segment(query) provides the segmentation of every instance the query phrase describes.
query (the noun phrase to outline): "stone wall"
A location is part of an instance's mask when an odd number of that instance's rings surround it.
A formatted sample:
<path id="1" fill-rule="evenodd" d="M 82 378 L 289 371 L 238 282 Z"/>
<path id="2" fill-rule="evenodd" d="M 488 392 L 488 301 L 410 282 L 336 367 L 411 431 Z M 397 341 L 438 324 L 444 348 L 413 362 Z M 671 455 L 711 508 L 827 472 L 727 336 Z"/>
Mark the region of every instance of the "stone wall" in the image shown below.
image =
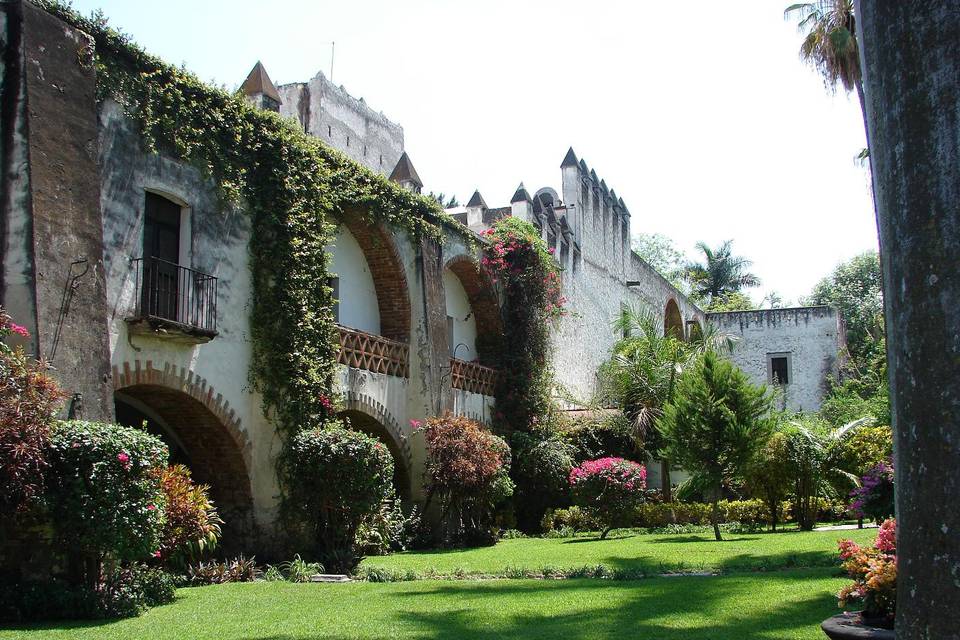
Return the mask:
<path id="1" fill-rule="evenodd" d="M 307 133 L 317 137 L 367 167 L 384 175 L 389 175 L 397 163 L 404 149 L 403 127 L 392 122 L 381 112 L 376 112 L 368 106 L 363 98 L 357 99 L 349 95 L 343 86 L 338 86 L 329 81 L 321 71 L 316 76 L 307 82 L 282 85 L 277 88 L 282 100 L 280 111 L 282 115 L 296 119 Z"/>
<path id="2" fill-rule="evenodd" d="M 827 379 L 837 376 L 838 356 L 845 343 L 845 332 L 842 318 L 835 309 L 820 306 L 796 308 L 717 313 L 708 314 L 707 319 L 722 332 L 730 334 L 738 339 L 732 354 L 732 360 L 758 384 L 772 383 L 769 361 L 771 354 L 783 354 L 789 356 L 790 382 L 782 387 L 781 405 L 791 410 L 811 412 L 819 410 L 826 389 Z"/>

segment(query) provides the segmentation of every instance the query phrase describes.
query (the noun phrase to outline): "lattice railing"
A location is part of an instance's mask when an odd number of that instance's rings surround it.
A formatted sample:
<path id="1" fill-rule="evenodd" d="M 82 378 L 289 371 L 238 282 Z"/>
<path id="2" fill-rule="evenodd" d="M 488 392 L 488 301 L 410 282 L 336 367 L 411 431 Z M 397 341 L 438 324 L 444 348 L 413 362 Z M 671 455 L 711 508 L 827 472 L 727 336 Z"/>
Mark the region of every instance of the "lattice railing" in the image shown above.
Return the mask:
<path id="1" fill-rule="evenodd" d="M 494 369 L 483 366 L 475 362 L 469 362 L 451 358 L 451 365 L 452 387 L 488 396 L 494 396 L 498 376 L 498 372 Z"/>
<path id="2" fill-rule="evenodd" d="M 408 353 L 410 348 L 407 344 L 341 326 L 339 330 L 340 334 L 340 346 L 339 363 L 347 366 L 366 370 L 377 373 L 402 377 L 409 377 Z"/>

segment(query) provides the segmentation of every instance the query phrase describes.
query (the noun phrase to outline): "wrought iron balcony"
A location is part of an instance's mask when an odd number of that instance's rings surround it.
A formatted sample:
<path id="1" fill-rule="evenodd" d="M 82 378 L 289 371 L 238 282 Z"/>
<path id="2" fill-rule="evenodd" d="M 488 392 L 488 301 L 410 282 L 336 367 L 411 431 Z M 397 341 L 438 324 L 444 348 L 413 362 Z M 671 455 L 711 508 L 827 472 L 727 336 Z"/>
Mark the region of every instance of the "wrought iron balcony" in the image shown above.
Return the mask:
<path id="1" fill-rule="evenodd" d="M 451 379 L 453 387 L 459 389 L 487 396 L 494 396 L 498 378 L 497 370 L 472 362 L 451 358 Z"/>
<path id="2" fill-rule="evenodd" d="M 345 327 L 339 325 L 340 343 L 339 363 L 350 367 L 362 369 L 377 373 L 401 377 L 409 377 L 409 345 L 404 343 Z"/>
<path id="3" fill-rule="evenodd" d="M 135 296 L 136 305 L 134 317 L 126 318 L 132 329 L 183 338 L 192 342 L 205 342 L 217 336 L 217 313 L 218 281 L 216 277 L 154 257 L 134 259 L 136 291 Z"/>

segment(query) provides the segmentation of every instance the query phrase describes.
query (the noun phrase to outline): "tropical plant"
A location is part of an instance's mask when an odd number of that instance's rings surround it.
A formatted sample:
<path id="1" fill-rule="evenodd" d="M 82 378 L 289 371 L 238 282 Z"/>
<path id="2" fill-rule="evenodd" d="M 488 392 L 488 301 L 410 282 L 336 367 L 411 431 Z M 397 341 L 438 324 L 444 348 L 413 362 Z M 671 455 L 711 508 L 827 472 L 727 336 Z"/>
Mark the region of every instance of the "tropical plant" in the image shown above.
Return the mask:
<path id="1" fill-rule="evenodd" d="M 350 573 L 360 561 L 357 535 L 359 527 L 378 510 L 385 499 L 391 495 L 394 466 L 392 456 L 383 443 L 362 433 L 337 426 L 301 431 L 291 439 L 281 462 L 282 477 L 287 487 L 286 514 L 303 527 L 305 542 L 329 570 L 336 573 Z"/>
<path id="2" fill-rule="evenodd" d="M 712 487 L 712 522 L 716 539 L 721 540 L 718 504 L 724 479 L 741 473 L 751 462 L 757 451 L 769 437 L 772 427 L 769 415 L 771 399 L 766 389 L 752 384 L 741 370 L 712 351 L 708 351 L 681 375 L 673 402 L 665 407 L 660 424 L 667 454 L 684 468 L 709 480 Z"/>
<path id="3" fill-rule="evenodd" d="M 790 422 L 782 428 L 786 437 L 787 467 L 793 483 L 794 514 L 800 530 L 812 530 L 817 523 L 817 500 L 827 489 L 828 440 L 825 431 L 825 427 L 812 418 L 804 417 Z"/>
<path id="4" fill-rule="evenodd" d="M 885 519 L 893 516 L 895 512 L 894 471 L 892 461 L 879 463 L 864 474 L 858 487 L 851 492 L 852 502 L 849 509 L 862 518 L 868 518 L 880 523 Z"/>
<path id="5" fill-rule="evenodd" d="M 222 561 L 201 562 L 188 566 L 186 574 L 187 585 L 198 586 L 236 582 L 252 582 L 262 577 L 263 573 L 256 563 L 255 557 L 248 558 L 242 555 L 233 559 Z"/>
<path id="6" fill-rule="evenodd" d="M 687 277 L 691 284 L 693 297 L 710 304 L 730 294 L 739 292 L 744 288 L 754 287 L 760 285 L 760 279 L 748 271 L 753 262 L 743 257 L 734 255 L 732 251 L 732 240 L 727 240 L 715 249 L 702 242 L 698 242 L 696 247 L 703 256 L 703 262 L 691 262 L 686 267 Z"/>
<path id="7" fill-rule="evenodd" d="M 427 419 L 421 427 L 426 442 L 427 454 L 426 468 L 427 488 L 427 506 L 434 500 L 439 502 L 442 542 L 449 544 L 495 542 L 497 533 L 493 524 L 493 517 L 496 507 L 512 496 L 514 487 L 509 477 L 510 451 L 505 441 L 489 432 L 477 422 L 465 417 L 449 415 Z"/>
<path id="8" fill-rule="evenodd" d="M 665 454 L 659 424 L 665 406 L 673 400 L 678 379 L 684 370 L 707 349 L 728 350 L 732 347 L 732 338 L 720 334 L 710 327 L 703 331 L 697 339 L 686 342 L 679 337 L 662 330 L 662 325 L 652 313 L 636 308 L 626 308 L 615 324 L 615 329 L 625 337 L 614 346 L 612 359 L 600 368 L 600 377 L 604 404 L 615 403 L 620 407 L 631 426 L 638 445 L 661 460 L 661 495 L 666 502 L 671 500 L 670 474 L 671 462 Z"/>
<path id="9" fill-rule="evenodd" d="M 844 608 L 853 603 L 860 603 L 864 606 L 861 613 L 864 623 L 893 629 L 896 601 L 897 562 L 896 541 L 896 520 L 888 519 L 880 526 L 874 545 L 870 547 L 861 547 L 851 540 L 847 539 L 839 542 L 840 556 L 843 568 L 855 582 L 844 587 L 838 594 L 839 607 Z"/>
<path id="10" fill-rule="evenodd" d="M 183 465 L 174 465 L 166 468 L 161 475 L 161 485 L 165 500 L 165 518 L 161 538 L 159 559 L 165 564 L 182 565 L 186 560 L 191 559 L 215 548 L 219 540 L 222 522 L 213 503 L 208 496 L 209 490 L 207 485 L 198 485 L 193 482 L 189 469 Z"/>
<path id="11" fill-rule="evenodd" d="M 772 531 L 776 531 L 777 523 L 783 521 L 782 506 L 791 488 L 792 478 L 790 472 L 788 450 L 788 439 L 785 433 L 776 431 L 770 437 L 747 467 L 744 474 L 745 484 L 752 495 L 762 500 L 769 512 L 769 520 Z"/>
<path id="12" fill-rule="evenodd" d="M 575 504 L 588 512 L 602 527 L 600 539 L 604 539 L 613 528 L 629 526 L 639 505 L 643 502 L 645 495 L 646 472 L 644 467 L 634 462 L 618 458 L 603 458 L 597 460 L 587 461 L 570 471 L 569 480 L 572 490 Z"/>
<path id="13" fill-rule="evenodd" d="M 113 424 L 77 421 L 59 423 L 52 431 L 48 459 L 46 502 L 57 541 L 68 554 L 72 579 L 93 589 L 104 574 L 102 567 L 159 556 L 159 548 L 164 519 L 164 498 L 160 478 L 168 456 L 167 447 L 157 438 L 141 430 Z"/>

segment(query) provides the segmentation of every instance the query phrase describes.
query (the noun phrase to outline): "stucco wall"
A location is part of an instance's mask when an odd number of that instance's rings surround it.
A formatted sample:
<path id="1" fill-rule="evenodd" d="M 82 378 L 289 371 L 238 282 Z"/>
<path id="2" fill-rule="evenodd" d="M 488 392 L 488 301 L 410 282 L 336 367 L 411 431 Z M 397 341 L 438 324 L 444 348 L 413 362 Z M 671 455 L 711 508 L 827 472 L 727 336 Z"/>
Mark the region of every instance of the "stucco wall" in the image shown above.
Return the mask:
<path id="1" fill-rule="evenodd" d="M 326 247 L 331 256 L 330 272 L 339 278 L 339 289 L 338 322 L 342 325 L 376 335 L 380 333 L 380 316 L 376 290 L 369 266 L 361 248 L 354 237 L 345 227 L 341 226 L 338 231 L 333 245 Z"/>
<path id="2" fill-rule="evenodd" d="M 768 354 L 790 354 L 790 382 L 782 387 L 783 395 L 779 402 L 788 409 L 798 411 L 818 411 L 822 402 L 827 378 L 835 376 L 838 354 L 844 342 L 843 320 L 835 310 L 827 306 L 707 314 L 708 320 L 722 332 L 735 336 L 738 340 L 730 358 L 758 384 L 768 384 L 770 380 L 768 369 Z"/>
<path id="3" fill-rule="evenodd" d="M 349 95 L 345 89 L 330 82 L 321 71 L 314 78 L 304 83 L 293 83 L 277 87 L 282 100 L 280 111 L 282 115 L 296 119 L 305 131 L 344 153 L 353 159 L 382 174 L 388 175 L 396 165 L 404 149 L 403 127 L 390 121 L 383 113 L 375 111 L 368 106 L 363 98 L 357 99 Z"/>
<path id="4" fill-rule="evenodd" d="M 458 360 L 473 361 L 477 359 L 476 341 L 477 337 L 476 319 L 472 312 L 466 292 L 458 277 L 448 269 L 443 270 L 443 281 L 446 303 L 446 314 L 453 319 L 453 332 L 452 343 Z"/>

